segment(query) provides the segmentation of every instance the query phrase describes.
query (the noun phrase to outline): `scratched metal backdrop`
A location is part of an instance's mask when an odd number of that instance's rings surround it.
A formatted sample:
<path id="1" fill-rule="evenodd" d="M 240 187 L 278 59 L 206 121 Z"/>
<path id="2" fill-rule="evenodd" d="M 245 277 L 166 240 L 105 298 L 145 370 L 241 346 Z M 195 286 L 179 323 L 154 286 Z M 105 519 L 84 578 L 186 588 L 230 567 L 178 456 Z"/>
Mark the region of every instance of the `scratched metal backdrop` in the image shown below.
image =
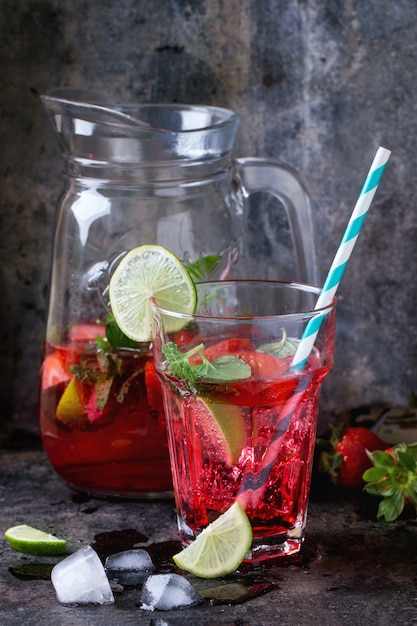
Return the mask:
<path id="1" fill-rule="evenodd" d="M 63 186 L 61 156 L 38 97 L 53 87 L 66 85 L 93 89 L 127 101 L 179 102 L 217 104 L 235 109 L 242 118 L 236 149 L 237 156 L 269 156 L 288 163 L 300 170 L 312 197 L 321 277 L 326 273 L 377 146 L 383 144 L 394 152 L 340 289 L 335 366 L 323 389 L 324 409 L 379 401 L 405 404 L 416 389 L 417 363 L 417 210 L 416 195 L 417 113 L 417 4 L 412 0 L 260 0 L 21 0 L 2 0 L 0 19 L 0 173 L 0 414 L 2 422 L 36 430 L 37 379 L 42 343 L 55 207 Z M 255 259 L 285 276 L 285 224 L 274 206 L 267 206 L 261 214 L 251 211 L 250 249 Z M 270 222 L 281 226 L 275 242 L 271 237 Z"/>

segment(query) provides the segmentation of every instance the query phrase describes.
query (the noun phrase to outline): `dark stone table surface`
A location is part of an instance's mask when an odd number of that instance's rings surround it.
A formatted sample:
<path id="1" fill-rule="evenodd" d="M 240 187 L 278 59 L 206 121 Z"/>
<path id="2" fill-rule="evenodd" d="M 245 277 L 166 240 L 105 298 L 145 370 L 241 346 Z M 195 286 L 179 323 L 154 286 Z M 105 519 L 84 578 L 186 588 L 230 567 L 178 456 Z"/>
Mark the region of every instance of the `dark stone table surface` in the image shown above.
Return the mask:
<path id="1" fill-rule="evenodd" d="M 389 524 L 375 519 L 374 510 L 362 496 L 343 499 L 312 493 L 307 532 L 306 555 L 302 563 L 265 572 L 266 578 L 275 576 L 279 581 L 272 591 L 236 605 L 203 605 L 170 611 L 146 611 L 140 608 L 140 590 L 133 589 L 115 592 L 115 604 L 102 606 L 63 606 L 58 603 L 50 580 L 37 578 L 29 580 L 16 577 L 9 569 L 32 563 L 55 563 L 59 558 L 40 558 L 15 552 L 7 543 L 2 533 L 13 524 L 26 523 L 66 538 L 69 552 L 89 543 L 94 546 L 101 534 L 130 529 L 145 535 L 143 546 L 177 539 L 173 501 L 125 501 L 100 499 L 77 494 L 60 482 L 40 449 L 8 450 L 2 449 L 0 455 L 0 624 L 9 626 L 26 625 L 117 626 L 132 625 L 167 626 L 226 626 L 319 624 L 333 626 L 344 626 L 417 624 L 417 523 L 413 517 Z"/>

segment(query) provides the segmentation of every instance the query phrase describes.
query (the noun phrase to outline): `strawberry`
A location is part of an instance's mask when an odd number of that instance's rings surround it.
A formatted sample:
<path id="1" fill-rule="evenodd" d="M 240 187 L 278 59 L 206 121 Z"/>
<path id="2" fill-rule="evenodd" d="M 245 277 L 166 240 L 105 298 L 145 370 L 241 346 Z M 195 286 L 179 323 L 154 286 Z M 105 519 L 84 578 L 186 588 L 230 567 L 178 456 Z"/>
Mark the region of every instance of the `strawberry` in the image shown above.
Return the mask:
<path id="1" fill-rule="evenodd" d="M 71 376 L 68 366 L 66 362 L 65 354 L 57 351 L 48 355 L 45 359 L 41 367 L 42 389 L 46 389 L 70 380 Z"/>
<path id="2" fill-rule="evenodd" d="M 246 351 L 236 352 L 235 356 L 241 359 L 251 367 L 252 377 L 255 378 L 269 380 L 276 380 L 279 376 L 281 374 L 288 369 L 288 364 L 285 360 L 268 353 L 245 350 Z"/>
<path id="3" fill-rule="evenodd" d="M 205 348 L 203 352 L 205 357 L 210 361 L 213 361 L 224 356 L 232 355 L 235 356 L 239 356 L 235 353 L 239 351 L 245 351 L 254 350 L 253 344 L 249 339 L 241 338 L 229 338 Z M 190 357 L 189 362 L 190 364 L 195 365 L 202 364 L 203 360 L 199 353 Z"/>
<path id="4" fill-rule="evenodd" d="M 347 489 L 356 489 L 362 487 L 364 483 L 363 477 L 364 471 L 371 467 L 372 463 L 366 451 L 385 450 L 387 446 L 376 434 L 364 427 L 353 427 L 342 429 L 332 426 L 332 434 L 325 448 L 322 444 L 319 459 L 319 471 L 326 471 L 335 485 Z"/>
<path id="5" fill-rule="evenodd" d="M 392 521 L 401 515 L 406 505 L 413 506 L 417 513 L 417 443 L 408 445 L 398 444 L 383 451 L 376 451 L 367 453 L 373 466 L 364 472 L 363 478 L 365 482 L 365 491 L 370 494 L 382 497 L 377 514 L 378 518 L 384 517 L 386 521 Z"/>
<path id="6" fill-rule="evenodd" d="M 98 335 L 104 339 L 105 334 L 105 330 L 104 326 L 97 324 L 78 324 L 80 325 L 73 326 L 69 332 L 69 338 L 72 343 L 82 342 L 83 343 L 94 342 Z"/>

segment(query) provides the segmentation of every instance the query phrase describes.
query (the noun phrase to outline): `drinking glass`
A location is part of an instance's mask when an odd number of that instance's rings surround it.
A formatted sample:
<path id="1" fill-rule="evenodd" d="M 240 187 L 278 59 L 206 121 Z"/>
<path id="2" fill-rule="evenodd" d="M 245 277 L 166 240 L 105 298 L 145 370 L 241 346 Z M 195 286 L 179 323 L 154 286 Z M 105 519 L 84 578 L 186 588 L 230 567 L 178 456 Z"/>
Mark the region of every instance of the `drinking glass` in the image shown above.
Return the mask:
<path id="1" fill-rule="evenodd" d="M 254 562 L 299 553 L 304 538 L 317 419 L 320 387 L 333 364 L 335 322 L 335 301 L 321 309 L 314 309 L 319 293 L 317 288 L 301 284 L 270 281 L 239 280 L 206 282 L 197 285 L 198 305 L 196 314 L 188 315 L 162 309 L 154 303 L 154 325 L 153 356 L 156 371 L 161 381 L 167 422 L 169 447 L 179 530 L 183 544 L 187 545 L 209 524 L 238 500 L 246 511 L 253 530 L 253 544 L 246 558 Z M 292 366 L 293 358 L 308 323 L 317 319 L 321 320 L 315 343 L 304 366 Z"/>

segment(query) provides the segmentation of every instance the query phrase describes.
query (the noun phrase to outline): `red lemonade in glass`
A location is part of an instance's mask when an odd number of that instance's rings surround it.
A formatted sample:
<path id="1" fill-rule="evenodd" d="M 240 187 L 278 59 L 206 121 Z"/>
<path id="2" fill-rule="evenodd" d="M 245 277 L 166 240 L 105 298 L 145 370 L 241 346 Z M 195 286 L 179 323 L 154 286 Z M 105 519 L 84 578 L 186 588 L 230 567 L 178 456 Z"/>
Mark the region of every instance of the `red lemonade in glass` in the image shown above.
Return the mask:
<path id="1" fill-rule="evenodd" d="M 154 305 L 155 323 L 153 343 L 153 355 L 157 373 L 162 382 L 179 531 L 184 545 L 189 544 L 211 523 L 238 501 L 245 511 L 252 527 L 253 541 L 247 559 L 253 562 L 298 554 L 304 539 L 318 411 L 320 388 L 333 363 L 335 315 L 335 303 L 318 310 L 313 309 L 320 290 L 314 287 L 270 281 L 216 281 L 197 284 L 198 298 L 197 312 L 188 316 Z M 318 316 L 321 323 L 303 365 L 292 366 L 307 326 L 317 328 Z M 181 324 L 181 331 L 171 329 Z"/>
<path id="2" fill-rule="evenodd" d="M 158 496 L 173 492 L 161 390 L 147 346 L 134 349 L 106 347 L 104 338 L 105 326 L 98 324 L 83 324 L 71 328 L 66 345 L 46 344 L 41 371 L 40 412 L 40 426 L 44 448 L 52 465 L 60 477 L 70 485 L 87 492 L 106 495 L 121 495 L 125 497 Z"/>
<path id="3" fill-rule="evenodd" d="M 299 549 L 305 525 L 315 439 L 319 386 L 331 367 L 320 364 L 320 355 L 315 352 L 301 376 L 287 373 L 292 359 L 280 360 L 273 356 L 248 351 L 237 353 L 239 357 L 249 362 L 257 360 L 261 369 L 266 361 L 270 369 L 275 359 L 277 378 L 264 379 L 261 371 L 247 380 L 232 382 L 198 382 L 196 394 L 184 394 L 181 381 L 165 375 L 163 386 L 169 414 L 169 433 L 172 444 L 175 489 L 182 538 L 187 542 L 232 505 L 238 499 L 244 500 L 246 512 L 251 522 L 254 540 L 254 559 L 265 552 L 262 545 L 268 536 L 288 554 Z M 285 407 L 292 395 L 305 386 L 296 407 L 289 415 Z M 273 461 L 264 466 L 266 456 L 274 444 L 276 448 Z M 229 433 L 222 433 L 223 425 L 219 428 L 223 416 L 229 420 Z"/>

